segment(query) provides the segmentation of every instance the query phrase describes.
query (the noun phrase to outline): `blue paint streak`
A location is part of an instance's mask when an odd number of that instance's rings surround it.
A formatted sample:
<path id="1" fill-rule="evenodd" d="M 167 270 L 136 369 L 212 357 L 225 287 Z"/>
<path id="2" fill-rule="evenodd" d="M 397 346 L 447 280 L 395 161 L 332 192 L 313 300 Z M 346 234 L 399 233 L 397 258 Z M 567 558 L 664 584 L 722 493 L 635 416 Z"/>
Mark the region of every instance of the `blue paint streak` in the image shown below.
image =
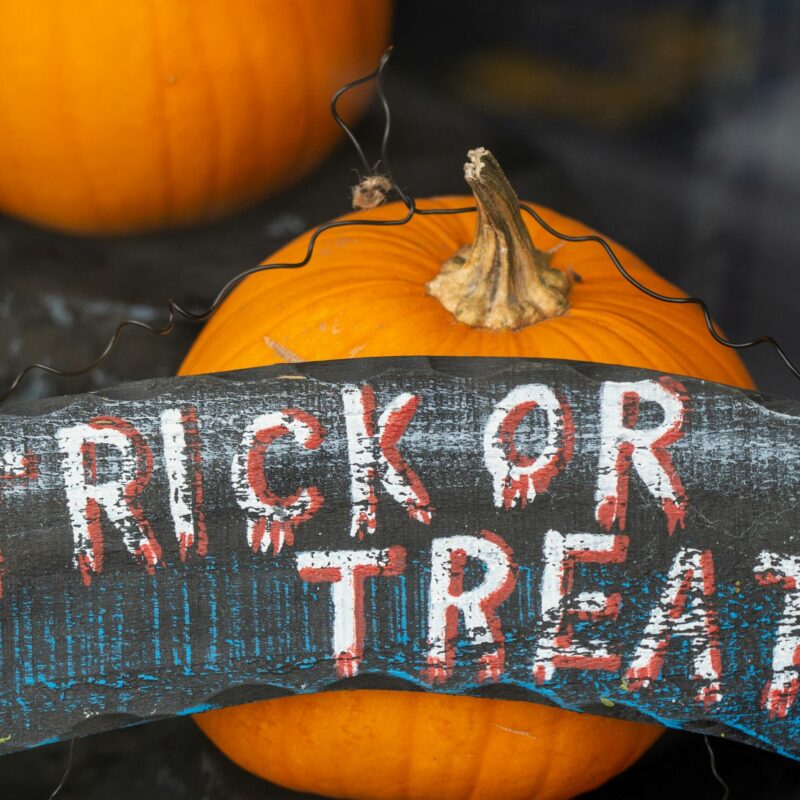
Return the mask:
<path id="1" fill-rule="evenodd" d="M 184 629 L 184 674 L 189 675 L 192 673 L 192 654 L 191 631 L 191 618 L 188 588 L 188 584 L 185 580 L 181 581 L 183 598 L 183 605 L 184 613 L 183 617 Z"/>
<path id="2" fill-rule="evenodd" d="M 48 666 L 50 679 L 53 679 L 56 674 L 56 639 L 53 630 L 53 605 L 50 594 L 48 593 L 42 597 L 43 609 L 43 637 L 46 641 L 48 645 Z"/>
<path id="3" fill-rule="evenodd" d="M 101 675 L 105 675 L 107 670 L 107 663 L 105 621 L 105 615 L 106 611 L 104 602 L 107 590 L 105 584 L 99 593 L 96 634 L 96 639 L 98 651 L 99 671 Z M 154 596 L 154 603 L 158 602 L 157 597 Z"/>
<path id="4" fill-rule="evenodd" d="M 160 608 L 159 595 L 155 579 L 152 583 L 152 602 L 153 624 L 152 642 L 153 648 L 153 657 L 155 666 L 160 667 L 162 662 L 161 645 L 161 635 Z"/>
<path id="5" fill-rule="evenodd" d="M 117 593 L 114 599 L 114 612 L 112 618 L 116 624 L 116 629 L 115 638 L 113 642 L 112 657 L 112 670 L 116 672 L 120 672 L 124 671 L 125 667 L 123 660 L 124 625 L 123 604 L 123 598 L 121 593 Z"/>
<path id="6" fill-rule="evenodd" d="M 399 644 L 407 645 L 409 641 L 409 632 L 407 610 L 408 612 L 407 585 L 407 580 L 405 575 L 400 575 L 398 578 L 400 590 L 400 608 L 399 631 L 397 639 Z"/>
<path id="7" fill-rule="evenodd" d="M 23 594 L 23 637 L 25 648 L 25 656 L 23 664 L 24 672 L 24 684 L 32 687 L 36 682 L 34 675 L 35 670 L 33 644 L 32 596 L 30 587 L 26 587 Z"/>
<path id="8" fill-rule="evenodd" d="M 226 621 L 228 634 L 225 641 L 228 645 L 228 651 L 226 657 L 226 663 L 231 663 L 237 659 L 239 655 L 238 647 L 240 634 L 240 613 L 241 607 L 240 598 L 234 589 L 239 585 L 240 566 L 238 553 L 234 552 L 230 562 L 230 569 L 224 573 L 225 589 L 225 595 L 229 611 Z"/>
<path id="9" fill-rule="evenodd" d="M 302 591 L 303 597 L 302 608 L 303 642 L 306 652 L 310 653 L 312 650 L 310 634 L 310 619 L 309 614 L 310 596 L 309 585 L 306 581 L 302 581 Z"/>
<path id="10" fill-rule="evenodd" d="M 216 562 L 207 558 L 207 563 L 206 572 L 208 580 L 209 631 L 209 640 L 206 664 L 207 668 L 215 670 L 218 656 L 218 614 L 217 589 Z"/>
<path id="11" fill-rule="evenodd" d="M 21 687 L 20 676 L 21 653 L 20 642 L 20 619 L 19 604 L 16 602 L 12 618 L 13 626 L 14 669 L 14 684 L 15 694 L 19 696 Z"/>
<path id="12" fill-rule="evenodd" d="M 168 591 L 170 615 L 170 630 L 169 628 L 171 659 L 171 666 L 178 667 L 182 665 L 182 659 L 181 648 L 179 642 L 180 631 L 179 618 L 179 601 L 177 595 L 180 590 L 177 581 L 169 583 Z"/>
<path id="13" fill-rule="evenodd" d="M 212 704 L 201 704 L 195 706 L 183 709 L 177 712 L 177 716 L 183 716 L 201 713 L 214 709 L 218 707 Z"/>
<path id="14" fill-rule="evenodd" d="M 282 590 L 284 605 L 283 611 L 284 616 L 280 617 L 286 622 L 282 627 L 284 632 L 283 641 L 284 646 L 280 654 L 285 658 L 291 656 L 291 652 L 294 650 L 293 629 L 289 622 L 289 618 L 292 609 L 291 596 L 291 587 L 288 581 L 282 583 Z"/>
<path id="15" fill-rule="evenodd" d="M 261 636 L 262 632 L 261 605 L 259 601 L 259 583 L 260 573 L 254 570 L 252 574 L 250 583 L 253 626 L 253 639 L 254 653 L 256 657 L 261 657 Z"/>

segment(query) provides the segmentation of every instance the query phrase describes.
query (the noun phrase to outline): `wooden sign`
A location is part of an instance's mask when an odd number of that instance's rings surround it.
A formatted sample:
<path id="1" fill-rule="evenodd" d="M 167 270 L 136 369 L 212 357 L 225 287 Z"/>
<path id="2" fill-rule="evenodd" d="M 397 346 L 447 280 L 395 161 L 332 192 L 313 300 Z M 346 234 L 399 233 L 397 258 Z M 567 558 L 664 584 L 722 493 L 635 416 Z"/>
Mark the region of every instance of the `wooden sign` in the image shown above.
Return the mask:
<path id="1" fill-rule="evenodd" d="M 613 366 L 521 359 L 394 358 L 290 365 L 221 375 L 149 381 L 86 395 L 7 407 L 0 415 L 0 743 L 9 750 L 144 720 L 294 692 L 377 686 L 514 698 L 724 735 L 800 758 L 800 541 L 800 404 L 699 381 Z"/>

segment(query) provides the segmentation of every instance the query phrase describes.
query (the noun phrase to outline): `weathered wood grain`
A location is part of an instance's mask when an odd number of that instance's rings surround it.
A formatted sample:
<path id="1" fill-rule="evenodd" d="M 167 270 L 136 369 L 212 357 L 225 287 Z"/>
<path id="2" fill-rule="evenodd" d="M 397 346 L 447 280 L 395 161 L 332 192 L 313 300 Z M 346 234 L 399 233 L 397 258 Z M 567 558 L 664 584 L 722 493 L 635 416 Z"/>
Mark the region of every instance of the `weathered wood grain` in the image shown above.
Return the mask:
<path id="1" fill-rule="evenodd" d="M 0 740 L 5 751 L 136 721 L 292 692 L 359 686 L 391 686 L 517 698 L 734 737 L 800 758 L 797 652 L 800 644 L 799 459 L 800 404 L 699 381 L 610 366 L 521 359 L 400 358 L 290 365 L 215 376 L 153 380 L 94 394 L 7 406 L 0 415 Z"/>

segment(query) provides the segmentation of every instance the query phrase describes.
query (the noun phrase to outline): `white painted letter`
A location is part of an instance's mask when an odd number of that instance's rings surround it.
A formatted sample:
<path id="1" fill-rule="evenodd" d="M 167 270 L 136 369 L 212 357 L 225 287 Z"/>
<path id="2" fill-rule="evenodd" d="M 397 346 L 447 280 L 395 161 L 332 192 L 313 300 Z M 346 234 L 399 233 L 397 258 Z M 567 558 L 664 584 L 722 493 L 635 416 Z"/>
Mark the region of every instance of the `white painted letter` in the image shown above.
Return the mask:
<path id="1" fill-rule="evenodd" d="M 160 417 L 167 476 L 168 480 L 170 509 L 176 538 L 179 544 L 181 561 L 186 561 L 187 552 L 195 546 L 198 556 L 205 556 L 207 551 L 207 536 L 202 506 L 203 494 L 200 442 L 196 409 L 192 405 L 182 409 L 168 409 L 162 412 Z"/>
<path id="2" fill-rule="evenodd" d="M 20 480 L 32 481 L 38 476 L 38 459 L 32 454 L 14 450 L 0 452 L 0 480 L 7 480 L 11 481 Z"/>
<path id="3" fill-rule="evenodd" d="M 287 497 L 278 496 L 269 487 L 265 473 L 265 454 L 271 443 L 280 437 L 290 436 L 307 449 L 316 449 L 323 441 L 325 433 L 315 416 L 299 409 L 290 408 L 279 412 L 270 412 L 259 416 L 246 428 L 239 450 L 232 462 L 232 482 L 238 503 L 247 515 L 247 541 L 253 552 L 267 552 L 272 545 L 274 555 L 278 553 L 284 544 L 293 545 L 296 526 L 313 516 L 323 504 L 324 497 L 317 487 L 298 488 L 294 494 Z M 269 537 L 265 536 L 269 525 Z"/>
<path id="4" fill-rule="evenodd" d="M 363 651 L 365 626 L 364 597 L 364 582 L 367 577 L 400 575 L 405 567 L 405 549 L 399 545 L 387 549 L 320 551 L 298 552 L 297 557 L 297 566 L 301 579 L 313 583 L 331 583 L 331 596 L 333 608 L 333 633 L 332 642 L 337 674 L 340 678 L 351 677 L 357 674 Z"/>
<path id="5" fill-rule="evenodd" d="M 679 523 L 683 528 L 686 498 L 682 484 L 666 448 L 681 437 L 687 401 L 686 390 L 679 383 L 663 377 L 660 381 L 646 380 L 635 382 L 605 382 L 601 394 L 602 436 L 596 495 L 596 519 L 604 529 L 610 530 L 616 520 L 621 531 L 625 528 L 631 466 L 635 469 L 649 491 L 660 503 L 667 519 L 668 529 L 671 534 Z M 664 422 L 652 428 L 637 429 L 641 402 L 656 403 L 663 410 Z"/>
<path id="6" fill-rule="evenodd" d="M 570 406 L 560 400 L 551 388 L 541 384 L 530 384 L 516 387 L 495 407 L 484 428 L 484 460 L 493 480 L 494 504 L 507 510 L 519 504 L 523 507 L 534 500 L 537 494 L 546 491 L 551 481 L 570 462 L 574 446 L 574 430 Z M 535 459 L 518 451 L 515 436 L 518 427 L 527 414 L 539 407 L 545 412 L 547 420 L 546 444 L 541 454 Z"/>
<path id="7" fill-rule="evenodd" d="M 755 571 L 756 579 L 763 586 L 776 585 L 785 591 L 783 614 L 778 625 L 777 638 L 772 657 L 772 674 L 763 691 L 761 701 L 762 707 L 767 710 L 771 719 L 785 718 L 796 700 L 800 683 L 800 591 L 797 584 L 800 577 L 800 557 L 779 555 L 765 550 L 760 555 Z"/>
<path id="8" fill-rule="evenodd" d="M 161 550 L 150 525 L 136 499 L 149 482 L 152 471 L 152 453 L 144 438 L 132 425 L 121 419 L 113 417 L 98 417 L 87 423 L 59 429 L 56 435 L 64 460 L 64 476 L 69 514 L 73 531 L 75 563 L 80 570 L 85 584 L 90 584 L 92 573 L 102 572 L 104 546 L 101 522 L 101 509 L 109 520 L 122 534 L 125 547 L 151 571 L 161 558 Z M 98 447 L 110 448 L 117 453 L 112 462 L 117 478 L 108 480 L 98 480 L 99 465 L 96 451 Z"/>
<path id="9" fill-rule="evenodd" d="M 721 701 L 721 658 L 716 617 L 711 601 L 714 591 L 714 572 L 711 550 L 702 551 L 691 548 L 681 548 L 670 569 L 665 588 L 658 604 L 653 608 L 642 639 L 626 674 L 627 688 L 631 691 L 649 687 L 659 678 L 670 641 L 673 636 L 681 636 L 689 640 L 693 656 L 694 679 L 700 681 L 696 699 L 706 707 Z"/>
<path id="10" fill-rule="evenodd" d="M 534 679 L 540 684 L 551 679 L 556 668 L 571 668 L 614 671 L 619 668 L 620 656 L 609 652 L 607 642 L 593 637 L 582 643 L 573 642 L 573 624 L 564 620 L 569 617 L 594 620 L 617 617 L 621 600 L 619 594 L 606 595 L 600 592 L 581 592 L 570 603 L 575 563 L 622 563 L 627 555 L 628 537 L 620 535 L 580 533 L 562 534 L 551 529 L 545 536 L 544 549 L 545 559 L 541 590 L 542 633 L 538 642 L 533 670 Z"/>
<path id="11" fill-rule="evenodd" d="M 363 539 L 365 534 L 374 532 L 377 526 L 377 500 L 375 480 L 378 476 L 383 486 L 394 500 L 405 506 L 410 517 L 425 524 L 430 524 L 432 511 L 428 494 L 420 479 L 399 452 L 398 443 L 405 432 L 419 404 L 419 396 L 407 393 L 395 397 L 379 417 L 376 433 L 374 419 L 376 404 L 374 392 L 370 386 L 345 386 L 342 390 L 347 435 L 351 477 L 352 518 L 351 535 Z"/>
<path id="12" fill-rule="evenodd" d="M 443 683 L 452 676 L 454 664 L 454 642 L 458 636 L 459 614 L 463 617 L 465 633 L 473 646 L 489 645 L 493 648 L 480 656 L 479 680 L 498 680 L 504 669 L 504 637 L 495 610 L 512 592 L 516 580 L 515 569 L 510 548 L 500 537 L 485 530 L 481 536 L 460 535 L 433 539 L 431 553 L 431 580 L 428 641 L 429 645 L 428 668 L 424 674 L 430 683 Z M 482 580 L 470 590 L 464 590 L 464 572 L 469 558 L 481 561 L 484 570 Z"/>

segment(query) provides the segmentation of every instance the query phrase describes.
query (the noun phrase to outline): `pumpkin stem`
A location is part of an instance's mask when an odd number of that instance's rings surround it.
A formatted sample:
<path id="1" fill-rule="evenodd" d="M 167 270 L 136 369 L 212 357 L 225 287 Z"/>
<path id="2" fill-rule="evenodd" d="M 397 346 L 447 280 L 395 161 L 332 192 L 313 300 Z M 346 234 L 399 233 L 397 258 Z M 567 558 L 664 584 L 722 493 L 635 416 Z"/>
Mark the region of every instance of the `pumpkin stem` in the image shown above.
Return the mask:
<path id="1" fill-rule="evenodd" d="M 517 329 L 566 313 L 571 285 L 570 277 L 549 265 L 550 255 L 536 249 L 522 219 L 517 196 L 494 156 L 485 147 L 469 151 L 463 173 L 474 194 L 478 212 L 476 236 L 472 244 L 464 247 L 444 263 L 438 275 L 427 284 L 428 292 L 439 300 L 458 320 L 471 326 L 495 329 Z"/>

